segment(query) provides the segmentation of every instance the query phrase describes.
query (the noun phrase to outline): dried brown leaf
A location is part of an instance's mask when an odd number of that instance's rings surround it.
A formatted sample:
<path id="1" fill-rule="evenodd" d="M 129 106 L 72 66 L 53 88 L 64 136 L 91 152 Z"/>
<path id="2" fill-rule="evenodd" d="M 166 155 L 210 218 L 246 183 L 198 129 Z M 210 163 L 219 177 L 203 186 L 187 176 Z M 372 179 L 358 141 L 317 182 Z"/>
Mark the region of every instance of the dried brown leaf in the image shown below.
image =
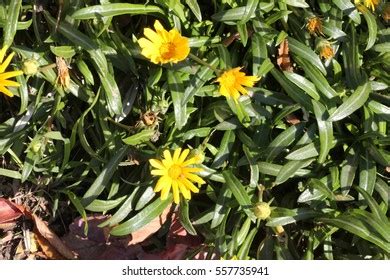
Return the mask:
<path id="1" fill-rule="evenodd" d="M 278 51 L 277 61 L 277 65 L 279 66 L 282 71 L 287 71 L 292 72 L 293 70 L 292 63 L 291 65 L 291 60 L 289 52 L 288 40 L 286 39 L 284 40 L 283 40 L 279 46 Z"/>

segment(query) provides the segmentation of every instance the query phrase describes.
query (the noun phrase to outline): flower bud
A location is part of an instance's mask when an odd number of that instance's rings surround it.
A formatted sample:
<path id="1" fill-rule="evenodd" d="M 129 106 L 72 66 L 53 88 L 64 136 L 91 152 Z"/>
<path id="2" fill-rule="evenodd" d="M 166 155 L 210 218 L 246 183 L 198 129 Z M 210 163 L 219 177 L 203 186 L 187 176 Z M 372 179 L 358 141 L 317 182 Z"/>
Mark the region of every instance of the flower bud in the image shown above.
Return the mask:
<path id="1" fill-rule="evenodd" d="M 267 202 L 259 202 L 255 205 L 254 209 L 254 213 L 257 218 L 261 220 L 265 220 L 266 219 L 270 216 L 271 212 L 271 209 Z"/>
<path id="2" fill-rule="evenodd" d="M 25 59 L 23 63 L 22 69 L 25 75 L 29 75 L 33 76 L 34 75 L 38 72 L 39 68 L 39 64 L 37 60 L 33 59 Z"/>

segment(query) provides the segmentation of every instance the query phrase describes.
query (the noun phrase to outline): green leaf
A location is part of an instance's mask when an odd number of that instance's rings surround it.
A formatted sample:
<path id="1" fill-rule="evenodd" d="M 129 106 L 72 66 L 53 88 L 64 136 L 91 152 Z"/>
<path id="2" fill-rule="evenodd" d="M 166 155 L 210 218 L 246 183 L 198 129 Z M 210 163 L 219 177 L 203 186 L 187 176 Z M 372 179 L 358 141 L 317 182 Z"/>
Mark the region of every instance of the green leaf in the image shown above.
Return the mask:
<path id="1" fill-rule="evenodd" d="M 304 44 L 295 39 L 291 37 L 288 37 L 289 47 L 291 52 L 297 56 L 302 58 L 308 61 L 319 70 L 320 70 L 323 75 L 326 75 L 326 70 L 321 60 L 317 54 L 310 48 Z"/>
<path id="2" fill-rule="evenodd" d="M 144 15 L 152 13 L 153 14 L 158 14 L 165 15 L 164 11 L 160 8 L 156 6 L 152 5 L 139 4 L 117 3 L 109 3 L 102 5 L 97 5 L 91 6 L 77 10 L 70 16 L 74 19 L 82 20 L 99 18 L 100 17 L 109 17 L 128 14 L 133 15 Z"/>
<path id="3" fill-rule="evenodd" d="M 320 150 L 318 159 L 318 163 L 324 163 L 328 154 L 332 147 L 333 139 L 333 129 L 332 122 L 326 121 L 329 115 L 324 105 L 317 101 L 313 100 L 312 100 L 314 112 L 315 114 L 318 126 L 320 139 Z"/>
<path id="4" fill-rule="evenodd" d="M 303 123 L 299 123 L 301 124 L 294 125 L 290 127 L 281 133 L 271 142 L 267 148 L 266 152 L 267 156 L 267 161 L 270 161 L 277 157 L 284 149 L 290 145 L 301 135 L 303 131 L 304 125 Z"/>
<path id="5" fill-rule="evenodd" d="M 318 212 L 311 209 L 303 208 L 291 209 L 287 209 L 279 207 L 274 209 L 273 209 L 271 213 L 271 217 L 266 224 L 266 226 L 272 227 L 281 226 L 289 224 L 294 223 L 301 220 L 312 219 L 312 218 L 321 216 L 321 213 Z"/>
<path id="6" fill-rule="evenodd" d="M 123 139 L 123 142 L 128 145 L 133 146 L 135 146 L 149 141 L 152 136 L 154 135 L 155 131 L 152 129 L 145 129 L 141 131 L 140 132 Z"/>
<path id="7" fill-rule="evenodd" d="M 376 235 L 374 235 L 372 231 L 368 228 L 364 220 L 358 219 L 349 215 L 345 215 L 335 218 L 320 218 L 319 221 L 323 223 L 338 227 L 350 232 L 366 240 L 375 244 L 386 251 L 388 253 L 390 253 L 390 243 L 383 240 Z"/>
<path id="8" fill-rule="evenodd" d="M 296 171 L 309 165 L 314 159 L 306 159 L 308 160 L 296 161 L 290 161 L 285 164 L 280 170 L 277 175 L 275 181 L 275 185 L 278 185 L 283 183 L 295 175 Z"/>
<path id="9" fill-rule="evenodd" d="M 360 5 L 359 8 L 363 15 L 367 23 L 368 29 L 368 37 L 367 44 L 365 49 L 366 51 L 370 49 L 375 44 L 377 37 L 377 27 L 376 18 L 364 5 Z"/>
<path id="10" fill-rule="evenodd" d="M 317 91 L 314 84 L 304 77 L 298 74 L 292 72 L 284 71 L 284 75 L 292 82 L 308 94 L 314 99 L 317 100 L 321 99 L 320 98 L 320 96 Z"/>
<path id="11" fill-rule="evenodd" d="M 17 26 L 19 15 L 19 13 L 21 9 L 22 4 L 22 0 L 10 0 L 8 8 L 7 20 L 6 20 L 3 32 L 4 36 L 3 46 L 11 46 L 13 42 L 17 30 Z"/>
<path id="12" fill-rule="evenodd" d="M 115 236 L 122 236 L 130 234 L 142 228 L 151 222 L 155 218 L 161 214 L 172 202 L 172 195 L 169 195 L 166 200 L 162 200 L 158 198 L 153 202 L 143 209 L 133 217 L 127 221 L 113 228 L 110 233 Z"/>
<path id="13" fill-rule="evenodd" d="M 226 183 L 225 183 L 231 191 L 233 195 L 248 217 L 252 219 L 252 221 L 255 221 L 256 219 L 252 210 L 252 205 L 253 207 L 251 200 L 246 191 L 244 187 L 239 180 L 235 177 L 231 171 L 226 170 L 222 172 L 222 174 L 225 179 Z"/>
<path id="14" fill-rule="evenodd" d="M 333 122 L 336 121 L 343 119 L 348 116 L 350 115 L 364 105 L 364 104 L 367 100 L 371 91 L 371 86 L 370 82 L 366 82 L 364 85 L 360 86 L 354 91 L 352 95 L 347 98 L 331 115 L 328 120 Z"/>
<path id="15" fill-rule="evenodd" d="M 200 23 L 202 21 L 202 17 L 201 10 L 198 4 L 197 0 L 185 0 L 186 3 L 189 7 Z"/>
<path id="16" fill-rule="evenodd" d="M 181 196 L 180 197 L 179 217 L 181 225 L 185 228 L 188 233 L 195 236 L 197 235 L 197 233 L 191 222 L 191 221 L 189 217 L 189 206 L 188 201 Z"/>
<path id="17" fill-rule="evenodd" d="M 232 152 L 232 148 L 235 141 L 235 135 L 234 131 L 230 130 L 229 130 L 224 133 L 224 134 L 223 138 L 222 138 L 220 146 L 218 150 L 218 154 L 216 155 L 212 164 L 211 163 L 211 168 L 219 168 L 225 164 L 229 157 Z"/>
<path id="18" fill-rule="evenodd" d="M 186 104 L 183 102 L 184 98 L 184 88 L 183 83 L 178 73 L 173 71 L 168 71 L 168 80 L 169 86 L 171 93 L 174 109 L 175 121 L 175 127 L 179 129 L 179 130 L 183 128 L 187 121 L 186 110 Z"/>
<path id="19" fill-rule="evenodd" d="M 289 160 L 304 160 L 310 158 L 315 157 L 319 155 L 319 143 L 313 142 L 314 143 L 310 143 L 294 151 L 287 155 L 285 158 Z"/>
<path id="20" fill-rule="evenodd" d="M 343 165 L 341 170 L 340 183 L 341 190 L 343 195 L 347 195 L 353 183 L 358 165 L 359 158 L 359 154 L 355 152 L 355 148 L 351 147 L 346 157 L 346 159 Z"/>
<path id="21" fill-rule="evenodd" d="M 84 208 L 87 210 L 94 212 L 105 212 L 115 208 L 123 202 L 126 198 L 126 196 L 122 196 L 118 198 L 113 200 L 102 200 L 96 199 L 86 207 Z"/>
<path id="22" fill-rule="evenodd" d="M 114 173 L 117 169 L 119 163 L 122 159 L 128 152 L 129 146 L 123 146 L 117 149 L 114 155 L 102 170 L 96 179 L 85 193 L 83 197 L 82 204 L 85 206 L 89 205 L 92 201 L 96 199 L 99 194 L 107 187 L 110 180 Z"/>

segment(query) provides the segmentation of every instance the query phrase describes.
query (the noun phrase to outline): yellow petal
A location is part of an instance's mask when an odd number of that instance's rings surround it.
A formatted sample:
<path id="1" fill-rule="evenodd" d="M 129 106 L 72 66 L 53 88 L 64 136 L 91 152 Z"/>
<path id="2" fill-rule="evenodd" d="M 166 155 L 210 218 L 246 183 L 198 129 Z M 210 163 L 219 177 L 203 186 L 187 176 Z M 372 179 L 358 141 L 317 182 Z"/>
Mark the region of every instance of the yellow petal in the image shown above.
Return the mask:
<path id="1" fill-rule="evenodd" d="M 157 182 L 155 187 L 153 191 L 156 192 L 160 192 L 164 187 L 172 185 L 171 184 L 171 179 L 167 176 L 162 176 Z"/>
<path id="2" fill-rule="evenodd" d="M 162 30 L 166 30 L 164 28 L 158 20 L 155 20 L 154 26 L 155 30 L 160 30 L 158 31 Z"/>
<path id="3" fill-rule="evenodd" d="M 173 164 L 172 158 L 171 154 L 169 150 L 164 150 L 163 154 L 165 159 L 168 165 L 169 164 Z"/>
<path id="4" fill-rule="evenodd" d="M 157 44 L 161 44 L 161 38 L 156 32 L 149 28 L 144 28 L 144 34 L 146 37 L 147 38 L 153 43 Z"/>
<path id="5" fill-rule="evenodd" d="M 154 167 L 154 168 L 161 169 L 165 169 L 165 168 L 161 161 L 154 159 L 149 159 L 149 161 L 150 165 Z"/>
<path id="6" fill-rule="evenodd" d="M 169 194 L 171 188 L 171 184 L 167 185 L 164 185 L 161 191 L 161 200 L 166 200 Z"/>
<path id="7" fill-rule="evenodd" d="M 7 46 L 3 46 L 3 47 L 0 51 L 0 63 L 2 63 L 6 52 L 7 50 Z"/>
<path id="8" fill-rule="evenodd" d="M 15 95 L 5 87 L 1 85 L 0 86 L 0 92 L 4 93 L 5 94 L 10 97 L 12 97 Z"/>
<path id="9" fill-rule="evenodd" d="M 191 192 L 185 187 L 184 183 L 180 182 L 179 183 L 179 187 L 180 191 L 183 195 L 184 198 L 188 200 L 191 199 Z"/>
<path id="10" fill-rule="evenodd" d="M 12 59 L 15 54 L 13 51 L 0 66 L 0 73 L 3 73 L 10 63 Z"/>
<path id="11" fill-rule="evenodd" d="M 7 72 L 0 74 L 0 80 L 4 80 L 12 77 L 18 76 L 23 74 L 23 71 L 9 71 L 11 72 Z"/>
<path id="12" fill-rule="evenodd" d="M 172 183 L 172 189 L 174 201 L 177 204 L 181 203 L 180 202 L 180 194 L 178 186 L 178 182 L 175 180 L 173 180 Z"/>
<path id="13" fill-rule="evenodd" d="M 21 85 L 17 82 L 9 80 L 0 80 L 0 83 L 4 86 L 8 86 L 17 87 Z"/>
<path id="14" fill-rule="evenodd" d="M 198 193 L 199 191 L 199 189 L 191 182 L 187 179 L 183 178 L 181 181 L 188 189 L 195 193 Z"/>
<path id="15" fill-rule="evenodd" d="M 166 170 L 157 169 L 153 169 L 152 171 L 151 169 L 151 174 L 157 176 L 162 176 L 166 174 Z"/>
<path id="16" fill-rule="evenodd" d="M 197 175 L 189 173 L 184 175 L 187 177 L 185 178 L 189 178 L 188 179 L 197 183 L 202 184 L 206 183 L 202 178 Z"/>
<path id="17" fill-rule="evenodd" d="M 190 150 L 188 149 L 184 149 L 179 158 L 177 161 L 177 163 L 181 164 L 181 163 L 185 162 L 184 161 L 187 157 L 190 152 Z"/>
<path id="18" fill-rule="evenodd" d="M 181 148 L 177 148 L 174 152 L 173 157 L 173 162 L 178 163 L 178 160 L 181 152 Z"/>

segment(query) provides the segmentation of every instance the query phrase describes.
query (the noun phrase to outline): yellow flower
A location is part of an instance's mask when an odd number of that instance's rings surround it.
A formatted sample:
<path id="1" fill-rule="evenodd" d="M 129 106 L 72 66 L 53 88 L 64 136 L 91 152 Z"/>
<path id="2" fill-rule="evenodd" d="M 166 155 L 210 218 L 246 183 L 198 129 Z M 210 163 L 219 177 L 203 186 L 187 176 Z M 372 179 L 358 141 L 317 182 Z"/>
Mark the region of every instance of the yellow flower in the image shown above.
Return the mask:
<path id="1" fill-rule="evenodd" d="M 236 103 L 241 94 L 245 95 L 248 94 L 248 90 L 242 86 L 248 87 L 252 87 L 256 82 L 260 80 L 260 78 L 256 76 L 246 76 L 244 72 L 240 72 L 241 67 L 237 67 L 230 70 L 225 71 L 217 80 L 221 86 L 219 90 L 220 94 L 229 98 L 233 98 Z"/>
<path id="2" fill-rule="evenodd" d="M 162 160 L 152 159 L 149 160 L 150 164 L 156 169 L 151 170 L 151 174 L 157 176 L 162 176 L 157 182 L 153 192 L 161 192 L 161 200 L 167 199 L 169 193 L 172 189 L 174 201 L 177 205 L 180 201 L 180 192 L 186 200 L 191 198 L 191 192 L 198 193 L 199 189 L 194 184 L 194 182 L 200 185 L 205 183 L 204 179 L 193 173 L 202 171 L 202 168 L 193 167 L 192 165 L 199 163 L 199 157 L 189 157 L 187 160 L 190 150 L 188 149 L 183 150 L 179 148 L 174 151 L 172 156 L 169 150 L 165 150 L 163 153 L 164 158 Z"/>
<path id="3" fill-rule="evenodd" d="M 314 17 L 316 16 L 309 18 L 307 21 L 306 27 L 310 34 L 314 34 L 323 35 L 323 31 L 322 20 L 318 17 Z"/>
<path id="4" fill-rule="evenodd" d="M 144 28 L 144 34 L 147 38 L 142 38 L 138 40 L 138 42 L 142 50 L 141 54 L 150 59 L 154 64 L 165 63 L 176 63 L 180 61 L 185 59 L 188 55 L 190 51 L 188 38 L 182 36 L 177 29 L 171 29 L 168 33 L 157 19 L 154 24 L 155 31 L 149 28 Z"/>
<path id="5" fill-rule="evenodd" d="M 8 80 L 10 78 L 24 74 L 23 73 L 23 71 L 13 71 L 5 72 L 6 69 L 9 65 L 15 53 L 13 51 L 4 61 L 5 54 L 8 46 L 4 46 L 0 51 L 0 92 L 1 92 L 8 96 L 13 97 L 13 93 L 6 87 L 12 86 L 10 87 L 16 87 L 20 86 L 20 84 L 14 81 Z"/>
<path id="6" fill-rule="evenodd" d="M 380 2 L 380 0 L 363 0 L 364 4 L 367 8 L 371 8 L 373 12 L 374 11 L 375 11 L 376 6 L 378 6 Z M 363 1 L 359 0 L 354 0 L 355 4 L 359 4 Z"/>

